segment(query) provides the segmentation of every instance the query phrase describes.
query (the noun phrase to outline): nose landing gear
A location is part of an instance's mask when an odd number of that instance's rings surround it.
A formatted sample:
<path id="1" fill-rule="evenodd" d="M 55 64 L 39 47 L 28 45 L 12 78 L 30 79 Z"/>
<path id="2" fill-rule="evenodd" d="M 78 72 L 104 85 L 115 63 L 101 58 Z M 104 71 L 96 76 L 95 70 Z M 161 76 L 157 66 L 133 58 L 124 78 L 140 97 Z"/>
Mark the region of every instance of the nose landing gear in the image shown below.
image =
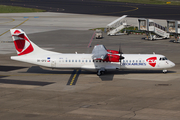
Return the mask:
<path id="1" fill-rule="evenodd" d="M 164 74 L 167 73 L 167 70 L 164 69 L 163 72 Z"/>

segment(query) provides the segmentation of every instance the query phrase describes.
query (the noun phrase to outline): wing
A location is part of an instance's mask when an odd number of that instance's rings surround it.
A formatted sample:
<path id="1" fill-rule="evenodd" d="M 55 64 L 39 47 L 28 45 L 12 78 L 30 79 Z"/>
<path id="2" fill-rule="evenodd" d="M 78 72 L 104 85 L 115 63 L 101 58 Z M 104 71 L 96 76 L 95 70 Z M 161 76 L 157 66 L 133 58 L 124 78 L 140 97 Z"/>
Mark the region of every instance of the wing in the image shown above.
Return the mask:
<path id="1" fill-rule="evenodd" d="M 92 52 L 93 56 L 91 57 L 95 60 L 105 60 L 107 57 L 108 52 L 107 51 L 105 47 L 103 46 L 105 45 L 98 45 L 94 46 L 94 48 Z"/>

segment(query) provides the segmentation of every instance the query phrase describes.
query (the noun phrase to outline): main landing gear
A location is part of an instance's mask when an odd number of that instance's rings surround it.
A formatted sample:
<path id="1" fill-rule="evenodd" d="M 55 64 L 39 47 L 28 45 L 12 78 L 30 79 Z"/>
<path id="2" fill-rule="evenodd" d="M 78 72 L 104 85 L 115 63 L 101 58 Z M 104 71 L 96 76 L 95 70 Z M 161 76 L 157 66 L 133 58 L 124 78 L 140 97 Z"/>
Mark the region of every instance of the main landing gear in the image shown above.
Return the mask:
<path id="1" fill-rule="evenodd" d="M 105 69 L 100 69 L 97 71 L 97 75 L 100 76 L 104 74 L 105 73 Z"/>

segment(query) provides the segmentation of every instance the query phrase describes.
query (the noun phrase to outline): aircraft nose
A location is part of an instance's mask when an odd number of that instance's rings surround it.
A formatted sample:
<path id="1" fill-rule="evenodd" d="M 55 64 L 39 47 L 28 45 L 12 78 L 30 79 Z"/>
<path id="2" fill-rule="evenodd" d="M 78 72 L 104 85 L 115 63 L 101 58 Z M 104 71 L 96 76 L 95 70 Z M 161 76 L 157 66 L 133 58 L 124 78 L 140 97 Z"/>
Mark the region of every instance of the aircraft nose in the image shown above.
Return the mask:
<path id="1" fill-rule="evenodd" d="M 171 65 L 173 68 L 175 65 L 175 63 L 172 62 Z"/>
<path id="2" fill-rule="evenodd" d="M 174 65 L 176 64 L 170 61 L 168 62 L 170 62 L 170 66 L 172 67 L 176 66 Z"/>

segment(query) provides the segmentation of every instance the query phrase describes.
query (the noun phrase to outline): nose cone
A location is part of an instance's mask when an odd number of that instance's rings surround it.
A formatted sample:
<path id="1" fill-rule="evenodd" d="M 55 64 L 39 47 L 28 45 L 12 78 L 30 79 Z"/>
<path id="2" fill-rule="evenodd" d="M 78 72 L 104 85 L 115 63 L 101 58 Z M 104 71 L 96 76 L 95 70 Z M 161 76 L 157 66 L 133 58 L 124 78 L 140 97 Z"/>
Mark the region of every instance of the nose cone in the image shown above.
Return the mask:
<path id="1" fill-rule="evenodd" d="M 169 60 L 170 66 L 170 67 L 174 67 L 175 65 L 175 63 L 174 63 L 170 61 Z"/>
<path id="2" fill-rule="evenodd" d="M 175 65 L 176 64 L 172 62 L 171 66 L 174 67 Z"/>

